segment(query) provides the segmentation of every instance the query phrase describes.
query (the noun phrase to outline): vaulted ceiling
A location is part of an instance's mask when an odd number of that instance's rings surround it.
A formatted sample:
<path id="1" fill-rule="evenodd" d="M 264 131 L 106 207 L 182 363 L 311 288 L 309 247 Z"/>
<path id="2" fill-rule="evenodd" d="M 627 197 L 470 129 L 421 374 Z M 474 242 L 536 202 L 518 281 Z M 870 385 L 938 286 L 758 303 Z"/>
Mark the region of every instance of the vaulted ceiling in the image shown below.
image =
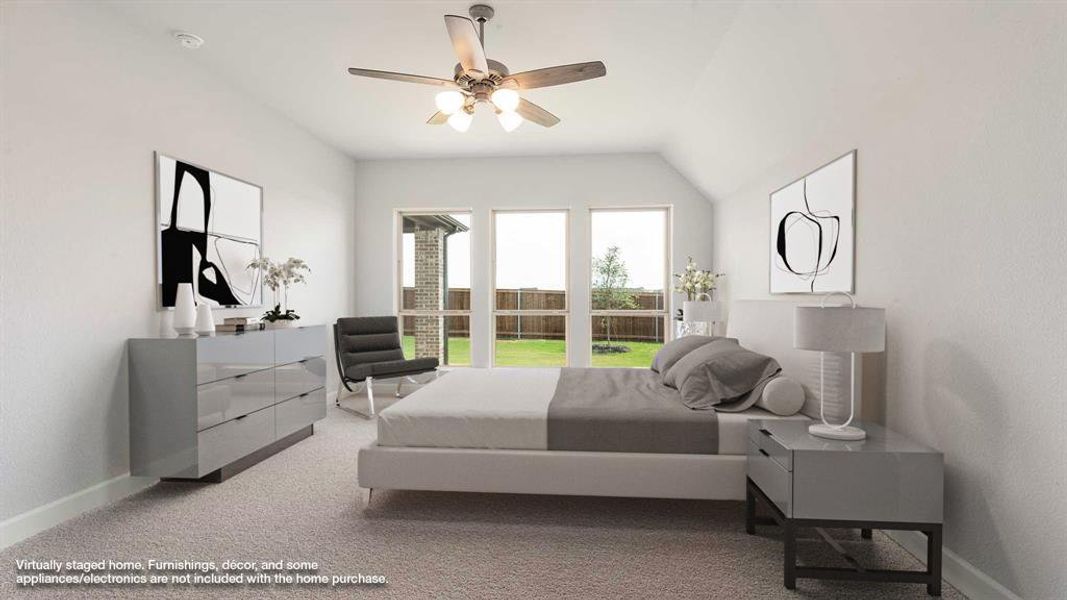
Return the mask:
<path id="1" fill-rule="evenodd" d="M 729 2 L 604 0 L 596 1 L 492 1 L 497 13 L 486 30 L 486 53 L 515 71 L 600 59 L 608 66 L 604 78 L 559 87 L 530 90 L 523 95 L 560 116 L 563 122 L 549 130 L 527 123 L 511 134 L 503 131 L 489 113 L 480 113 L 467 134 L 423 123 L 434 111 L 435 87 L 351 77 L 345 70 L 352 66 L 448 77 L 455 63 L 442 18 L 444 14 L 467 14 L 467 2 L 104 2 L 136 28 L 173 43 L 173 47 L 355 159 L 544 155 L 658 151 L 711 200 L 727 195 L 763 171 L 831 138 L 832 149 L 817 148 L 809 161 L 813 167 L 855 146 L 854 131 L 891 126 L 917 108 L 933 102 L 967 102 L 952 95 L 952 81 L 981 76 L 982 65 L 995 63 L 1005 18 L 1012 18 L 1009 5 L 862 3 Z M 207 40 L 199 51 L 183 51 L 169 37 L 174 30 L 189 30 Z"/>
<path id="2" fill-rule="evenodd" d="M 478 114 L 470 131 L 461 135 L 446 127 L 425 125 L 434 110 L 435 87 L 351 77 L 345 70 L 353 66 L 450 78 L 456 61 L 445 29 L 443 14 L 467 15 L 468 2 L 391 2 L 118 2 L 111 5 L 125 17 L 163 38 L 178 29 L 192 32 L 207 40 L 203 47 L 187 54 L 356 159 L 477 155 L 485 156 L 640 151 L 659 151 L 672 128 L 675 110 L 686 98 L 736 10 L 731 4 L 682 2 L 493 2 L 497 16 L 487 25 L 485 47 L 490 58 L 506 63 L 512 72 L 599 59 L 607 65 L 608 77 L 559 87 L 529 90 L 525 97 L 558 115 L 563 122 L 549 130 L 527 123 L 511 134 L 502 131 L 491 114 Z"/>

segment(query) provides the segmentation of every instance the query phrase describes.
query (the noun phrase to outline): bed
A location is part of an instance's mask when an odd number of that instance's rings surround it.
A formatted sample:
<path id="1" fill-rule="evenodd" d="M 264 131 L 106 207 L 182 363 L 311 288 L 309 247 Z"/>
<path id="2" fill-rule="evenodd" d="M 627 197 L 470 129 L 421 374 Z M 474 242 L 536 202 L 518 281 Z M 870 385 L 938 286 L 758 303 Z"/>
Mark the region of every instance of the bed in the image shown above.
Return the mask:
<path id="1" fill-rule="evenodd" d="M 738 301 L 732 305 L 727 335 L 754 351 L 774 357 L 782 367 L 782 374 L 801 383 L 805 391 L 804 407 L 799 414 L 784 418 L 754 407 L 739 413 L 695 411 L 657 396 L 658 375 L 645 370 L 611 373 L 589 369 L 463 369 L 454 371 L 382 411 L 378 419 L 378 439 L 359 450 L 359 484 L 362 488 L 737 500 L 744 498 L 747 422 L 751 418 L 807 419 L 818 414 L 818 354 L 792 349 L 793 303 L 778 301 Z M 556 396 L 562 378 L 577 378 L 570 390 L 612 388 L 618 401 L 636 403 L 627 419 L 614 419 L 575 404 L 569 407 Z M 849 381 L 845 356 L 827 355 L 826 396 L 833 413 L 847 400 Z M 861 372 L 853 385 L 859 386 Z"/>

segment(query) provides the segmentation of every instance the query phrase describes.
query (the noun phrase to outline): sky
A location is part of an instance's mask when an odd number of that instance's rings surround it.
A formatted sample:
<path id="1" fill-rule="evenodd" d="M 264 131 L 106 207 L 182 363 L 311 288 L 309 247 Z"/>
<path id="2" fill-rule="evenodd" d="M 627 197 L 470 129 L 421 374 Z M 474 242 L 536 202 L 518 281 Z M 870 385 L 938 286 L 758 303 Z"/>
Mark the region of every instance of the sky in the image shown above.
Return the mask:
<path id="1" fill-rule="evenodd" d="M 564 213 L 542 212 L 516 213 L 502 212 L 496 214 L 497 287 L 501 289 L 533 288 L 548 290 L 563 290 L 566 273 L 566 217 Z M 617 245 L 630 274 L 630 287 L 656 290 L 663 289 L 665 262 L 666 211 L 660 210 L 638 211 L 632 210 L 596 211 L 592 213 L 592 256 L 603 256 L 610 246 Z M 448 280 L 450 288 L 468 288 L 470 284 L 470 232 L 452 234 L 448 239 Z M 403 241 L 403 278 L 405 287 L 414 286 L 413 235 L 407 234 Z M 470 225 L 470 214 L 453 214 L 456 219 Z"/>

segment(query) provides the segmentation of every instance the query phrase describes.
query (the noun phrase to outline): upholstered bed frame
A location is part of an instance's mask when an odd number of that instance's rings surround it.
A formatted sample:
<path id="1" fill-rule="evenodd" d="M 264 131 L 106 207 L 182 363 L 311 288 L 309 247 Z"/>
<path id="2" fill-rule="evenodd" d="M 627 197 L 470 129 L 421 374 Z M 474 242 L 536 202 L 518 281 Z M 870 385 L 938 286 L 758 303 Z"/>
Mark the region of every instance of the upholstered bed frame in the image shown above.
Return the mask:
<path id="1" fill-rule="evenodd" d="M 358 458 L 358 481 L 362 488 L 605 496 L 740 500 L 745 498 L 745 455 L 662 454 L 529 450 L 387 447 L 372 443 L 361 449 Z M 731 305 L 727 333 L 752 350 L 775 357 L 783 367 L 783 374 L 800 382 L 806 390 L 805 414 L 818 418 L 819 354 L 792 348 L 793 307 L 800 302 L 780 301 L 736 301 Z M 847 355 L 826 355 L 826 391 L 829 415 L 847 411 L 849 374 Z M 862 375 L 857 364 L 856 388 L 858 396 Z"/>

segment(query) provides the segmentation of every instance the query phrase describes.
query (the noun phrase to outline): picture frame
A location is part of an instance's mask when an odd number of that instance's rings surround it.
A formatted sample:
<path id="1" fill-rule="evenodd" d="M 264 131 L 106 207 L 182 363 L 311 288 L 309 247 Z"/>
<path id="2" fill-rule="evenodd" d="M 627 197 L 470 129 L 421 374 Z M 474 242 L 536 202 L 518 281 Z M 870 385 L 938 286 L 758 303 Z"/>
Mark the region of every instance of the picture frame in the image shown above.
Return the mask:
<path id="1" fill-rule="evenodd" d="M 855 293 L 855 221 L 857 150 L 853 149 L 769 194 L 769 293 L 774 294 L 821 294 L 833 292 Z"/>
<path id="2" fill-rule="evenodd" d="M 173 307 L 178 283 L 193 283 L 195 301 L 219 308 L 242 307 L 261 307 L 263 303 L 263 280 L 260 271 L 247 269 L 248 263 L 262 256 L 263 228 L 263 188 L 253 183 L 156 151 L 154 155 L 155 177 L 157 286 L 159 306 L 164 309 Z"/>

